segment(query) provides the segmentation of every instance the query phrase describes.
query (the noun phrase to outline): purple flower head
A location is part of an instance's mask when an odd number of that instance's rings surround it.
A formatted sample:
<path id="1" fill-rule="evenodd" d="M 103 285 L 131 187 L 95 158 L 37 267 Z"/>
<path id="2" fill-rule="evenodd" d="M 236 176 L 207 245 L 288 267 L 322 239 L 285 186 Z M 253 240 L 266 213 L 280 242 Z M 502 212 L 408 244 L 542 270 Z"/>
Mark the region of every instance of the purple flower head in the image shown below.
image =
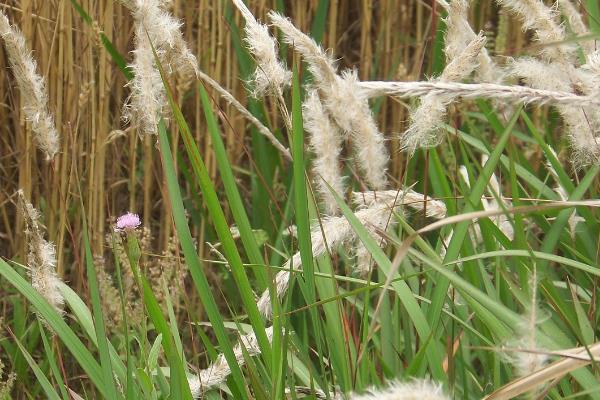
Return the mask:
<path id="1" fill-rule="evenodd" d="M 124 231 L 126 232 L 134 230 L 141 225 L 141 221 L 139 215 L 129 212 L 117 218 L 115 229 L 116 232 L 120 232 Z"/>

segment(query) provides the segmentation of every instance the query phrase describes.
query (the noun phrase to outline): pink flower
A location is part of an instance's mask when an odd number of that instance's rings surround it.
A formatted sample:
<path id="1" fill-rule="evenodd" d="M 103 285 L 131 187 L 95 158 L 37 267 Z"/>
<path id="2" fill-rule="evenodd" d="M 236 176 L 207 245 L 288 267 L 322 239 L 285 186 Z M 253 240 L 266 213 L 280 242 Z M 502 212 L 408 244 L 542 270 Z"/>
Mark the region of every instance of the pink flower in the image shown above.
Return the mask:
<path id="1" fill-rule="evenodd" d="M 115 229 L 116 232 L 120 232 L 124 231 L 126 232 L 134 230 L 141 225 L 141 221 L 139 215 L 129 212 L 117 218 Z"/>

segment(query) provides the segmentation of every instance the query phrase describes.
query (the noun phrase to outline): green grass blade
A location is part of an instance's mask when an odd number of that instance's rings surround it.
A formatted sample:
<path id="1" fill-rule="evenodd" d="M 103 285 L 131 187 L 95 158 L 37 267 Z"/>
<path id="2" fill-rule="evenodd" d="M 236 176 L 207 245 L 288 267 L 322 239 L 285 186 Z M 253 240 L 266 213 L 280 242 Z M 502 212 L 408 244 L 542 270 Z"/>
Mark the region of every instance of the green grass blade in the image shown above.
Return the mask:
<path id="1" fill-rule="evenodd" d="M 300 253 L 305 280 L 308 288 L 308 295 L 307 302 L 312 303 L 315 299 L 314 268 L 312 252 L 311 232 L 309 215 L 308 210 L 308 203 L 304 154 L 304 133 L 302 117 L 302 104 L 297 66 L 295 66 L 293 72 L 292 107 L 292 119 L 293 141 L 292 148 L 295 218 L 298 236 Z"/>
<path id="2" fill-rule="evenodd" d="M 193 240 L 188 226 L 184 207 L 171 153 L 172 155 L 164 124 L 159 125 L 159 143 L 163 167 L 169 195 L 169 200 L 177 233 L 184 255 L 185 259 L 200 298 L 204 307 L 222 351 L 231 369 L 233 382 L 242 399 L 247 399 L 244 380 L 240 369 L 232 350 L 232 346 L 227 336 L 222 318 L 200 261 L 197 255 Z"/>
<path id="3" fill-rule="evenodd" d="M 38 381 L 44 392 L 49 400 L 62 400 L 58 394 L 53 387 L 51 383 L 40 368 L 33 358 L 26 349 L 16 337 L 17 336 L 13 336 L 13 339 L 19 348 L 36 377 Z"/>
<path id="4" fill-rule="evenodd" d="M 122 397 L 117 389 L 113 370 L 109 348 L 109 342 L 106 333 L 97 277 L 88 236 L 88 231 L 85 213 L 83 213 L 83 241 L 85 253 L 85 260 L 93 314 L 96 333 L 98 350 L 100 355 L 100 364 L 102 368 L 108 397 L 112 399 L 121 399 Z"/>
<path id="5" fill-rule="evenodd" d="M 203 106 L 204 112 L 220 172 L 232 215 L 238 227 L 243 245 L 246 252 L 251 263 L 259 266 L 264 264 L 264 260 L 261 254 L 253 232 L 232 171 L 231 165 L 228 159 L 226 150 L 219 132 L 218 124 L 212 109 L 211 104 L 206 91 L 201 84 L 198 88 Z M 255 269 L 261 288 L 265 288 L 267 284 L 267 277 L 264 268 L 259 267 Z"/>
<path id="6" fill-rule="evenodd" d="M 63 400 L 70 400 L 69 396 L 66 390 L 66 386 L 64 382 L 63 377 L 59 369 L 54 352 L 46 334 L 45 329 L 42 322 L 38 320 L 38 325 L 44 348 L 45 353 L 48 359 L 49 364 L 53 375 L 56 381 Z"/>
<path id="7" fill-rule="evenodd" d="M 386 275 L 388 280 L 394 277 L 389 275 L 394 272 L 394 268 L 390 260 L 354 214 L 337 193 L 330 186 L 329 188 L 339 206 L 355 232 L 367 249 L 382 272 Z M 412 291 L 405 281 L 391 281 L 391 285 L 397 293 L 401 301 L 409 315 L 416 330 L 423 341 L 427 342 L 432 334 L 431 328 Z M 444 381 L 447 377 L 442 368 L 442 351 L 433 340 L 427 347 L 426 353 L 433 377 L 438 380 Z M 371 330 L 373 329 L 373 320 Z"/>
<path id="8" fill-rule="evenodd" d="M 3 260 L 0 258 L 0 274 L 25 297 L 44 319 L 62 341 L 67 349 L 72 353 L 75 359 L 79 364 L 102 395 L 106 397 L 107 391 L 104 383 L 102 369 L 95 359 L 76 335 L 49 303 L 20 275 Z"/>

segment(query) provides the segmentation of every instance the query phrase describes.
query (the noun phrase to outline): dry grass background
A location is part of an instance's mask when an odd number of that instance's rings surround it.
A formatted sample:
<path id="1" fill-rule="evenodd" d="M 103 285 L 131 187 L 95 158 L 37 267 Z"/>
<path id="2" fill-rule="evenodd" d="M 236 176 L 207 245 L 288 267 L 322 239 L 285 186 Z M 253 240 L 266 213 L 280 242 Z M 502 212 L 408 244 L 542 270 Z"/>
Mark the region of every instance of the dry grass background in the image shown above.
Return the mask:
<path id="1" fill-rule="evenodd" d="M 153 135 L 138 135 L 137 128 L 122 121 L 123 105 L 130 93 L 125 76 L 100 41 L 102 33 L 130 63 L 132 57 L 134 28 L 130 12 L 116 0 L 79 1 L 94 22 L 88 25 L 68 0 L 1 0 L 0 7 L 22 31 L 46 81 L 50 103 L 60 135 L 60 153 L 49 163 L 36 148 L 23 112 L 23 105 L 4 51 L 0 46 L 0 244 L 0 257 L 24 261 L 27 250 L 23 217 L 16 212 L 17 190 L 22 189 L 25 197 L 41 211 L 49 240 L 56 244 L 58 273 L 78 294 L 87 292 L 82 220 L 88 220 L 92 253 L 111 263 L 105 235 L 112 230 L 114 219 L 128 210 L 142 214 L 145 231 L 146 249 L 150 249 L 158 266 L 148 273 L 160 275 L 162 268 L 180 272 L 168 259 L 180 262 L 173 223 L 165 179 Z M 356 67 L 361 80 L 421 81 L 440 73 L 443 66 L 441 7 L 434 1 L 404 0 L 330 0 L 322 41 L 343 67 Z M 279 219 L 288 197 L 284 180 L 288 178 L 289 162 L 271 163 L 279 154 L 261 154 L 261 148 L 246 119 L 213 92 L 219 115 L 224 143 L 254 228 L 266 228 L 267 233 L 280 230 Z M 245 105 L 250 102 L 235 48 L 240 35 L 232 30 L 227 18 L 233 18 L 238 27 L 244 24 L 229 0 L 172 0 L 168 2 L 171 12 L 184 23 L 181 31 L 204 72 L 226 88 Z M 419 152 L 411 161 L 400 151 L 399 134 L 407 129 L 410 103 L 389 96 L 372 102 L 379 125 L 389 143 L 391 159 L 388 174 L 393 187 L 402 187 L 407 182 L 419 182 L 419 190 L 428 194 L 427 151 Z M 475 32 L 483 31 L 487 38 L 486 48 L 500 65 L 512 56 L 534 53 L 530 35 L 522 31 L 520 22 L 505 13 L 492 0 L 480 0 L 470 6 L 470 22 Z M 207 244 L 217 240 L 201 206 L 199 189 L 187 175 L 183 144 L 176 127 L 170 128 L 174 160 L 180 157 L 179 181 L 190 212 L 191 228 L 201 258 L 218 259 Z M 173 82 L 174 91 L 218 191 L 223 192 L 200 98 L 194 86 L 182 81 Z M 270 9 L 283 10 L 303 32 L 310 32 L 323 0 L 247 0 L 250 10 L 264 22 Z M 548 135 L 561 135 L 547 120 L 549 107 L 528 107 L 535 126 Z M 264 104 L 267 125 L 275 131 L 285 126 L 275 98 L 266 98 Z M 452 160 L 460 143 L 450 137 L 439 149 L 445 166 L 456 164 L 450 180 L 459 172 L 459 162 Z M 516 145 L 533 168 L 542 166 L 546 159 L 538 147 Z M 460 117 L 474 103 L 464 102 L 459 113 L 450 105 L 448 124 L 461 126 Z M 272 202 L 267 206 L 253 197 L 257 184 Z M 276 165 L 273 176 L 261 176 L 262 164 Z M 493 144 L 496 139 L 484 128 L 483 135 Z M 171 281 L 180 288 L 183 274 Z M 196 294 L 182 302 L 195 305 Z M 208 268 L 206 272 L 212 280 L 217 273 Z M 2 301 L 3 312 L 12 306 Z M 223 209 L 229 212 L 224 194 Z M 287 147 L 285 134 L 278 133 Z"/>
<path id="2" fill-rule="evenodd" d="M 48 84 L 51 110 L 55 112 L 58 129 L 61 133 L 61 153 L 49 164 L 36 150 L 21 111 L 21 100 L 14 84 L 4 52 L 0 52 L 0 237 L 3 243 L 0 256 L 24 255 L 23 224 L 12 204 L 16 190 L 22 187 L 27 197 L 42 208 L 50 239 L 57 244 L 59 273 L 78 286 L 82 271 L 79 265 L 80 254 L 65 254 L 66 249 L 78 248 L 64 244 L 79 241 L 81 231 L 79 209 L 72 206 L 78 201 L 80 189 L 88 210 L 93 251 L 101 253 L 109 220 L 127 209 L 137 211 L 161 228 L 159 237 L 155 238 L 157 252 L 167 248 L 172 229 L 169 208 L 162 203 L 164 184 L 160 167 L 153 158 L 153 138 L 139 139 L 121 120 L 122 105 L 128 95 L 125 78 L 101 44 L 99 35 L 102 31 L 122 54 L 130 58 L 132 31 L 132 20 L 126 9 L 116 1 L 84 1 L 80 3 L 94 20 L 93 26 L 88 26 L 67 0 L 38 1 L 24 0 L 3 2 L 0 6 L 22 30 Z M 417 80 L 432 73 L 432 47 L 438 27 L 434 15 L 441 10 L 435 3 L 409 0 L 371 0 L 349 1 L 331 0 L 323 46 L 332 49 L 342 65 L 358 67 L 361 79 Z M 172 0 L 171 7 L 174 14 L 184 22 L 183 32 L 192 49 L 198 56 L 202 69 L 240 99 L 248 97 L 239 72 L 229 26 L 224 19 L 230 2 L 205 0 L 191 1 Z M 490 50 L 497 55 L 517 54 L 527 41 L 517 24 L 511 24 L 490 1 L 483 1 L 471 10 L 473 28 L 486 30 L 490 37 Z M 253 162 L 248 146 L 250 138 L 245 129 L 246 123 L 235 110 L 222 103 L 229 125 L 225 124 L 225 143 L 232 163 L 242 169 L 252 168 Z M 191 125 L 212 175 L 216 178 L 216 167 L 202 117 L 200 99 L 193 94 L 185 103 Z M 406 106 L 390 99 L 384 101 L 378 117 L 382 131 L 395 143 L 394 134 L 405 130 Z M 285 11 L 301 29 L 309 32 L 319 1 L 285 1 Z M 281 1 L 251 0 L 248 5 L 258 17 L 264 18 L 267 11 L 282 5 Z M 406 155 L 394 150 L 397 144 L 392 144 L 391 176 L 402 178 Z M 177 93 L 180 103 L 187 92 L 180 89 Z M 286 195 L 275 188 L 271 188 L 275 197 Z M 270 118 L 278 118 L 274 103 Z"/>

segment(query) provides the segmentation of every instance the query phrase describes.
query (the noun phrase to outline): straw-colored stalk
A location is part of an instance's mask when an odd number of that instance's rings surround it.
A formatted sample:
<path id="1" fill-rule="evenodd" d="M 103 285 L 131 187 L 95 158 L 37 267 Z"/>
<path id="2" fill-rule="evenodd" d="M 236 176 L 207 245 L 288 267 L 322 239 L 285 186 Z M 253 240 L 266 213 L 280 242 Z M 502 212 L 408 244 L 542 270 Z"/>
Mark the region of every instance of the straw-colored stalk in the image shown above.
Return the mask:
<path id="1" fill-rule="evenodd" d="M 314 40 L 295 27 L 289 19 L 275 12 L 270 12 L 269 16 L 274 25 L 282 31 L 286 43 L 294 47 L 304 58 L 308 64 L 321 100 L 331 117 L 335 121 L 345 134 L 350 136 L 359 165 L 369 186 L 373 189 L 383 189 L 387 184 L 386 174 L 389 157 L 382 133 L 379 130 L 369 106 L 367 97 L 358 88 L 359 81 L 356 71 L 347 70 L 338 75 L 334 61 Z"/>
<path id="2" fill-rule="evenodd" d="M 206 392 L 217 387 L 225 382 L 231 373 L 231 369 L 226 360 L 224 355 L 220 353 L 215 362 L 205 369 L 201 370 L 198 375 L 191 378 L 188 381 L 192 394 L 194 398 L 202 398 Z M 253 331 L 251 333 L 241 336 L 239 343 L 235 346 L 233 350 L 237 362 L 239 366 L 245 365 L 244 350 L 252 357 L 261 353 L 257 338 Z M 273 326 L 266 328 L 267 340 L 271 343 L 273 336 Z"/>
<path id="3" fill-rule="evenodd" d="M 429 147 L 436 146 L 442 139 L 443 126 L 447 107 L 455 97 L 446 95 L 429 94 L 421 98 L 420 105 L 411 113 L 410 120 L 410 126 L 404 133 L 401 138 L 401 147 L 411 155 L 420 147 Z M 448 57 L 450 62 L 445 68 L 441 75 L 436 80 L 441 82 L 456 81 L 462 80 L 468 77 L 477 66 L 479 54 L 484 46 L 486 39 L 481 32 L 475 39 L 471 41 L 459 55 L 453 58 Z"/>
<path id="4" fill-rule="evenodd" d="M 54 123 L 54 119 L 48 108 L 48 96 L 45 84 L 44 78 L 36 72 L 37 67 L 21 31 L 16 27 L 11 25 L 6 15 L 0 9 L 0 33 L 8 56 L 8 60 L 13 72 L 14 77 L 20 91 L 25 118 L 30 124 L 38 147 L 45 155 L 47 160 L 51 160 L 59 152 L 60 138 Z"/>
<path id="5" fill-rule="evenodd" d="M 25 234 L 26 234 L 29 251 L 27 258 L 27 264 L 32 286 L 60 315 L 64 315 L 64 299 L 59 288 L 61 282 L 56 271 L 56 265 L 57 263 L 54 244 L 48 241 L 44 238 L 42 229 L 39 221 L 40 214 L 25 197 L 24 192 L 20 189 L 17 193 L 20 212 L 25 222 L 26 226 Z"/>

